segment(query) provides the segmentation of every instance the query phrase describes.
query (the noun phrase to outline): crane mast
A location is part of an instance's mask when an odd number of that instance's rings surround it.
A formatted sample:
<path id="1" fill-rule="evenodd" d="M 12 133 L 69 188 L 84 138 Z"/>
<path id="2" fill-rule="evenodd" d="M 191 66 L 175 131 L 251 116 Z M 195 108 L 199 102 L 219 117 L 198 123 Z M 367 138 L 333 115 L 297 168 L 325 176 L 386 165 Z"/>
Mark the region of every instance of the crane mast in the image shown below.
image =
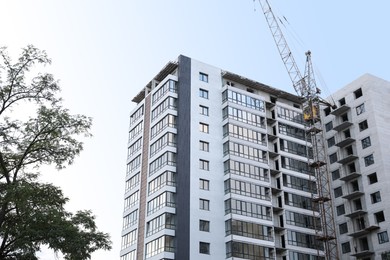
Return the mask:
<path id="1" fill-rule="evenodd" d="M 314 168 L 314 176 L 317 190 L 317 194 L 312 194 L 313 209 L 318 209 L 320 219 L 319 223 L 315 223 L 316 238 L 323 243 L 323 249 L 325 260 L 338 260 L 339 258 L 335 227 L 334 214 L 334 209 L 331 197 L 330 175 L 327 166 L 327 158 L 324 134 L 322 130 L 322 126 L 320 114 L 320 107 L 322 104 L 331 105 L 320 97 L 320 92 L 316 85 L 311 59 L 311 51 L 306 52 L 306 62 L 304 75 L 302 76 L 276 18 L 269 4 L 268 0 L 259 0 L 263 12 L 281 57 L 298 96 L 302 97 L 303 114 L 307 127 L 306 131 L 307 139 L 311 141 L 313 152 L 313 158 L 308 160 L 309 165 Z M 313 210 L 314 217 L 319 215 Z M 322 255 L 319 249 L 316 254 Z"/>

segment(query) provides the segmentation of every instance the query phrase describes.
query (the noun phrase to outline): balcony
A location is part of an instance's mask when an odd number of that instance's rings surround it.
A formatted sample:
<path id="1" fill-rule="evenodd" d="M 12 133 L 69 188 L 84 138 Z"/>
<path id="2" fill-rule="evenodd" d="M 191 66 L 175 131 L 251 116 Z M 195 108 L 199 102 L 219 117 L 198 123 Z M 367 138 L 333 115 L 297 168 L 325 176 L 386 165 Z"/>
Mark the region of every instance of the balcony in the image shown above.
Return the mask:
<path id="1" fill-rule="evenodd" d="M 331 112 L 330 114 L 337 116 L 339 116 L 343 114 L 349 110 L 351 108 L 347 105 L 343 105 L 339 107 Z"/>
<path id="2" fill-rule="evenodd" d="M 341 123 L 333 128 L 333 130 L 337 131 L 338 132 L 339 132 L 346 129 L 347 128 L 353 125 L 354 124 L 348 121 L 345 121 Z"/>
<path id="3" fill-rule="evenodd" d="M 362 250 L 364 251 L 360 251 L 354 254 L 352 254 L 349 256 L 356 257 L 357 259 L 361 259 L 361 258 L 370 256 L 376 253 L 374 252 L 376 251 L 370 250 Z"/>
<path id="4" fill-rule="evenodd" d="M 353 218 L 359 216 L 361 216 L 367 214 L 367 211 L 366 211 L 362 209 L 358 209 L 360 210 L 356 210 L 348 214 L 345 214 L 346 217 Z"/>
<path id="5" fill-rule="evenodd" d="M 337 146 L 341 148 L 353 143 L 356 141 L 354 138 L 349 137 L 335 144 Z"/>
<path id="6" fill-rule="evenodd" d="M 348 155 L 342 159 L 338 161 L 338 163 L 343 164 L 347 164 L 359 158 L 358 157 L 358 156 L 351 154 L 349 155 Z"/>
<path id="7" fill-rule="evenodd" d="M 354 231 L 348 234 L 348 236 L 354 237 L 354 238 L 362 236 L 368 234 L 373 231 L 379 229 L 380 227 L 376 225 L 370 225 L 370 226 L 363 228 L 359 230 Z"/>
<path id="8" fill-rule="evenodd" d="M 342 176 L 340 179 L 341 180 L 346 182 L 359 177 L 361 176 L 361 174 L 356 172 L 351 172 L 353 173 L 348 173 Z"/>
<path id="9" fill-rule="evenodd" d="M 363 192 L 359 190 L 355 190 L 357 191 L 353 191 L 346 195 L 342 196 L 342 198 L 349 200 L 356 198 L 360 196 L 364 195 L 364 192 Z"/>

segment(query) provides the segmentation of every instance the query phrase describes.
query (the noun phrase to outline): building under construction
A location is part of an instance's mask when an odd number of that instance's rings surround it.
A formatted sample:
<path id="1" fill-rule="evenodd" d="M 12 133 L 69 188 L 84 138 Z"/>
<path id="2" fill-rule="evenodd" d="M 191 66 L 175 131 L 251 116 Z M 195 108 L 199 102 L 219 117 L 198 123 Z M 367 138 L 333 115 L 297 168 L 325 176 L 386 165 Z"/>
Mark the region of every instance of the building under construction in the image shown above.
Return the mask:
<path id="1" fill-rule="evenodd" d="M 137 105 L 130 115 L 130 121 L 121 253 L 121 260 L 162 259 L 198 260 L 207 259 L 307 259 L 314 260 L 327 259 L 326 243 L 319 235 L 321 216 L 320 203 L 313 202 L 319 195 L 313 164 L 315 145 L 308 138 L 301 97 L 195 60 L 180 55 L 177 60 L 169 63 L 132 99 Z M 337 109 L 321 108 L 324 139 L 326 143 L 327 166 L 331 175 L 329 199 L 333 202 L 335 233 L 339 247 L 335 259 L 383 259 L 390 246 L 387 231 L 390 225 L 390 197 L 390 175 L 385 172 L 390 146 L 386 143 L 390 138 L 390 123 L 385 112 L 389 111 L 390 83 L 366 74 L 336 93 Z"/>

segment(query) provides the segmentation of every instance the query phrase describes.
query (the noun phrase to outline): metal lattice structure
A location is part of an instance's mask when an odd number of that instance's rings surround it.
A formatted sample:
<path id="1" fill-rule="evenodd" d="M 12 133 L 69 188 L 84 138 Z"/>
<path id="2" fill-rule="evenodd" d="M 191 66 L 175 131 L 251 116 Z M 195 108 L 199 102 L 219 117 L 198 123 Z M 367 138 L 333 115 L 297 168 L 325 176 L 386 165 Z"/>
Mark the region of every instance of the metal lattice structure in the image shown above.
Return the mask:
<path id="1" fill-rule="evenodd" d="M 324 248 L 324 255 L 326 260 L 339 260 L 338 247 L 336 237 L 334 214 L 334 210 L 331 193 L 330 176 L 327 166 L 327 153 L 325 145 L 325 139 L 321 121 L 320 110 L 321 105 L 331 105 L 319 96 L 320 92 L 316 85 L 311 60 L 311 51 L 306 52 L 306 63 L 304 76 L 302 76 L 276 18 L 267 0 L 259 0 L 263 12 L 283 62 L 286 68 L 296 93 L 302 98 L 303 111 L 304 119 L 307 124 L 307 136 L 311 142 L 313 153 L 313 159 L 309 159 L 309 165 L 315 170 L 314 180 L 317 186 L 317 194 L 312 194 L 312 202 L 317 205 L 313 208 L 318 208 L 320 218 L 320 223 L 316 223 L 316 236 L 318 240 L 323 242 Z M 314 216 L 319 214 L 313 211 Z M 321 251 L 318 251 L 319 256 Z"/>

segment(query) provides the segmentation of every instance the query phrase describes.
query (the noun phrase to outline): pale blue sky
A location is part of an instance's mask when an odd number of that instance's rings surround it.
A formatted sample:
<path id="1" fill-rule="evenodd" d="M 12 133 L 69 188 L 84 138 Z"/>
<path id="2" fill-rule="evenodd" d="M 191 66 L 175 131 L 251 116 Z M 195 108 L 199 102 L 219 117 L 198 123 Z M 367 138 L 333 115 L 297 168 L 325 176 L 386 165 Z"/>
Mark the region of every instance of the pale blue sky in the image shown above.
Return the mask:
<path id="1" fill-rule="evenodd" d="M 135 106 L 130 101 L 167 62 L 182 54 L 258 81 L 292 92 L 293 90 L 258 3 L 254 4 L 252 0 L 163 0 L 65 0 L 0 0 L 0 46 L 7 45 L 12 55 L 29 43 L 47 51 L 54 63 L 47 69 L 60 79 L 66 106 L 76 113 L 81 113 L 94 117 L 93 138 L 85 141 L 85 150 L 72 166 L 59 173 L 44 171 L 45 178 L 63 187 L 66 195 L 70 197 L 69 209 L 93 209 L 100 229 L 111 234 L 114 245 L 112 252 L 101 251 L 93 255 L 93 260 L 119 259 L 126 157 L 126 147 L 129 111 Z M 305 0 L 285 1 L 270 0 L 274 10 L 279 16 L 285 16 L 290 22 L 286 35 L 299 66 L 303 69 L 306 49 L 312 50 L 313 61 L 326 85 L 320 85 L 325 96 L 367 72 L 389 81 L 390 39 L 388 33 L 390 22 L 390 2 L 386 0 L 365 1 L 361 0 Z"/>

